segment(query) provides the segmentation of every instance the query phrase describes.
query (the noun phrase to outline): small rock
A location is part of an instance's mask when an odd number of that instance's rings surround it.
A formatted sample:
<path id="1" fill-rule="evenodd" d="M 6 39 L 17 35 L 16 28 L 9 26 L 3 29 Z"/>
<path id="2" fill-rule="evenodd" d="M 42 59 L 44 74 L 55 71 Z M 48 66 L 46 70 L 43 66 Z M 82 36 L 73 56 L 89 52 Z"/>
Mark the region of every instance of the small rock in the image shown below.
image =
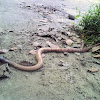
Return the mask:
<path id="1" fill-rule="evenodd" d="M 72 45 L 73 43 L 74 42 L 70 39 L 66 40 L 66 42 L 67 45 Z"/>
<path id="2" fill-rule="evenodd" d="M 72 20 L 75 20 L 75 16 L 70 14 L 68 14 L 68 18 Z"/>
<path id="3" fill-rule="evenodd" d="M 34 42 L 33 45 L 37 47 L 38 46 L 41 44 L 37 42 Z"/>
<path id="4" fill-rule="evenodd" d="M 62 53 L 66 56 L 69 56 L 69 53 L 67 52 Z"/>
<path id="5" fill-rule="evenodd" d="M 0 80 L 2 80 L 10 77 L 7 77 L 9 76 L 4 75 L 0 75 Z"/>
<path id="6" fill-rule="evenodd" d="M 80 53 L 74 53 L 78 56 L 80 56 Z"/>
<path id="7" fill-rule="evenodd" d="M 71 32 L 68 31 L 67 34 L 70 38 L 71 37 L 73 36 Z"/>
<path id="8" fill-rule="evenodd" d="M 8 65 L 9 64 L 4 64 L 0 66 L 0 80 L 2 80 L 6 78 L 9 78 L 10 76 L 11 71 L 9 70 Z"/>

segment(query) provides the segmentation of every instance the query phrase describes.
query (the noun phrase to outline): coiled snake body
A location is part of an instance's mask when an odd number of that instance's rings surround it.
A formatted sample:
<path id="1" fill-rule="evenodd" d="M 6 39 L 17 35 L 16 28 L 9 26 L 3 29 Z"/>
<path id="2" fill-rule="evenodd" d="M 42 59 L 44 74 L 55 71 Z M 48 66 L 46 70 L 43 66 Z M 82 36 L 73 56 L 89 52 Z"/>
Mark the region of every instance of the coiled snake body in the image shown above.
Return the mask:
<path id="1" fill-rule="evenodd" d="M 0 57 L 0 62 L 4 62 L 7 63 L 12 66 L 18 69 L 25 71 L 33 71 L 38 69 L 42 67 L 43 63 L 43 62 L 41 54 L 47 52 L 67 52 L 72 53 L 76 52 L 81 53 L 87 52 L 92 48 L 85 48 L 81 49 L 71 48 L 70 49 L 64 48 L 41 48 L 37 50 L 36 54 L 37 64 L 33 66 L 24 66 L 16 63 L 12 61 L 6 59 L 2 57 Z"/>

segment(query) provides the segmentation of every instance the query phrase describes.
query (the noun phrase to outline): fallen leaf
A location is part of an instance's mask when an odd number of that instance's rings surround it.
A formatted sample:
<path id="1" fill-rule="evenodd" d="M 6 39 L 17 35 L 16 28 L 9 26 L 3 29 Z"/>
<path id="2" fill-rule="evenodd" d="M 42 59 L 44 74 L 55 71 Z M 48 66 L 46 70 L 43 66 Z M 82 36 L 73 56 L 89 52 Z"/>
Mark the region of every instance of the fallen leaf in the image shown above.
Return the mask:
<path id="1" fill-rule="evenodd" d="M 17 50 L 19 49 L 17 47 L 13 47 L 8 50 L 12 51 Z"/>
<path id="2" fill-rule="evenodd" d="M 96 51 L 100 50 L 100 46 L 97 46 L 92 48 L 92 52 L 96 52 Z"/>
<path id="3" fill-rule="evenodd" d="M 73 43 L 74 42 L 70 39 L 67 39 L 66 42 L 67 45 L 72 45 Z"/>
<path id="4" fill-rule="evenodd" d="M 96 54 L 98 55 L 91 55 L 95 58 L 100 58 L 100 54 Z"/>
<path id="5" fill-rule="evenodd" d="M 33 54 L 36 54 L 36 50 L 31 50 L 30 49 L 29 54 L 35 55 Z"/>
<path id="6" fill-rule="evenodd" d="M 97 68 L 90 68 L 86 71 L 90 72 L 95 73 L 93 72 L 98 72 L 100 70 Z"/>
<path id="7" fill-rule="evenodd" d="M 59 48 L 59 46 L 57 45 L 52 44 L 50 41 L 46 41 L 46 43 L 47 43 L 49 47 L 54 48 Z"/>

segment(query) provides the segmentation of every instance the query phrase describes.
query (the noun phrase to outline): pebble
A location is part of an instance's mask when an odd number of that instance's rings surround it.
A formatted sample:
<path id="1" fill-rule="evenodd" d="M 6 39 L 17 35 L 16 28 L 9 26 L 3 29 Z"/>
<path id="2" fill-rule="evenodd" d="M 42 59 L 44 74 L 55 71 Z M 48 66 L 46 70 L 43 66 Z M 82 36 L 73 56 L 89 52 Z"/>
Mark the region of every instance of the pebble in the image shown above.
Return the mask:
<path id="1" fill-rule="evenodd" d="M 74 53 L 78 56 L 80 56 L 80 53 Z"/>
<path id="2" fill-rule="evenodd" d="M 67 45 L 72 45 L 73 43 L 74 42 L 70 39 L 67 39 L 66 42 Z"/>
<path id="3" fill-rule="evenodd" d="M 69 53 L 67 52 L 62 53 L 66 56 L 69 56 Z"/>

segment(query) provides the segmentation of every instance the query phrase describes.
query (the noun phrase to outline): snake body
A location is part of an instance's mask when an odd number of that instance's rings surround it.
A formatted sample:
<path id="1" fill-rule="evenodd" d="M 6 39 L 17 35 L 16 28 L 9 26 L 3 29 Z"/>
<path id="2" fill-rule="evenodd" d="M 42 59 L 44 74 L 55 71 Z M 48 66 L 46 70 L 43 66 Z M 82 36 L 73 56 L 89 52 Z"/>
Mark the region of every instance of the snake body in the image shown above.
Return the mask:
<path id="1" fill-rule="evenodd" d="M 43 63 L 42 57 L 41 54 L 47 52 L 67 52 L 72 53 L 76 52 L 81 53 L 87 52 L 92 48 L 85 48 L 81 49 L 71 48 L 70 49 L 64 48 L 41 48 L 37 50 L 36 54 L 37 64 L 33 66 L 25 66 L 21 65 L 9 60 L 4 58 L 5 57 L 0 57 L 0 62 L 8 63 L 10 65 L 18 69 L 25 71 L 32 71 L 37 70 L 42 67 Z"/>

